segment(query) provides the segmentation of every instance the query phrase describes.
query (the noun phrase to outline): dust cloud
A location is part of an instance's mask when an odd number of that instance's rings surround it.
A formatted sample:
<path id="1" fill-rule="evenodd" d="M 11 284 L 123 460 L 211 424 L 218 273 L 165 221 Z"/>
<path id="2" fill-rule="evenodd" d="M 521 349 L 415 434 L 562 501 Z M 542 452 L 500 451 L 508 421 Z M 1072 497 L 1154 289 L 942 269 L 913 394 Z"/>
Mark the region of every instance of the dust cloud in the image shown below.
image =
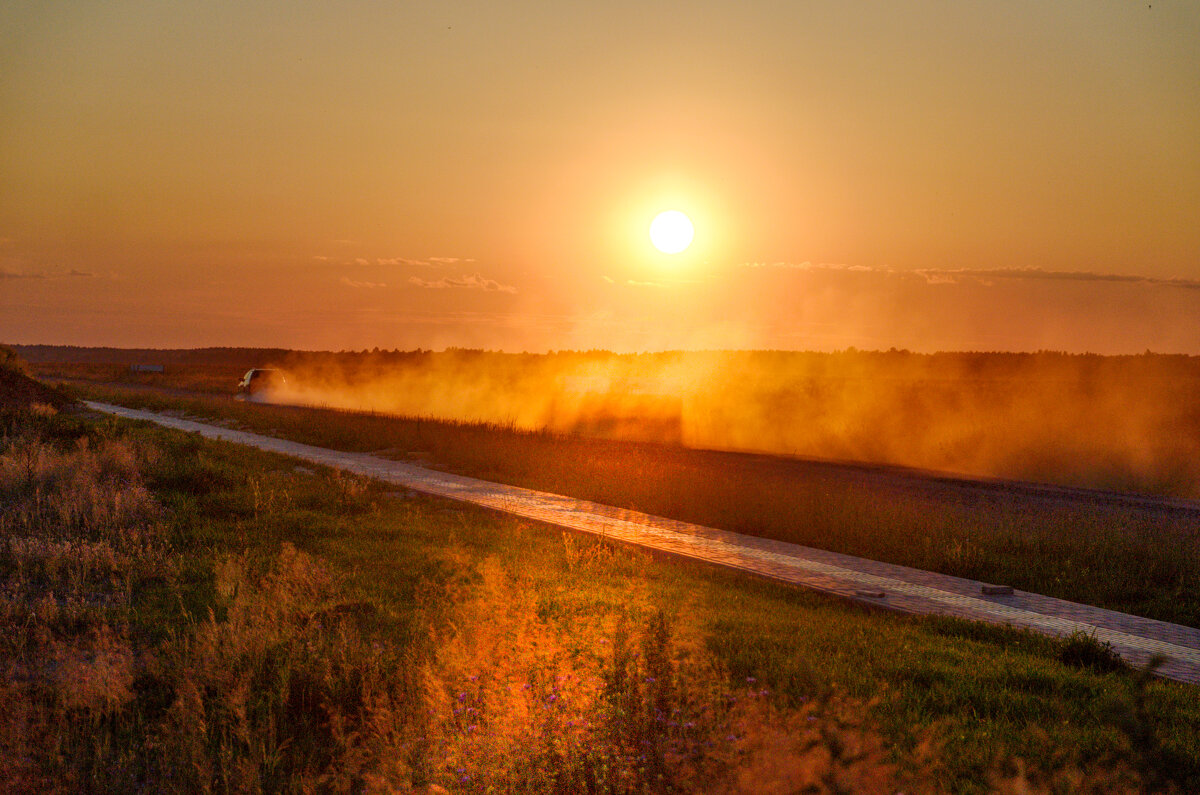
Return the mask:
<path id="1" fill-rule="evenodd" d="M 290 355 L 276 365 L 287 371 L 287 382 L 270 397 L 278 402 L 663 443 L 895 465 L 957 473 L 1200 498 L 1200 357 L 1153 354 L 1111 357 L 1049 353 L 914 354 L 906 351 L 814 353 L 748 351 L 615 354 L 602 351 L 518 354 L 452 349 L 442 352 L 391 352 Z"/>

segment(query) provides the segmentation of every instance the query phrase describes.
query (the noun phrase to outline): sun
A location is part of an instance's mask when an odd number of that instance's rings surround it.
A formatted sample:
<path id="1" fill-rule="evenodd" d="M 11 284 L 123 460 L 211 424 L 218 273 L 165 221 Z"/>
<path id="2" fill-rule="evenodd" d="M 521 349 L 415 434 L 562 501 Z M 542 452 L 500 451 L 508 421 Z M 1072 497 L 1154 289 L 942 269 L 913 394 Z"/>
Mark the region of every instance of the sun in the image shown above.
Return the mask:
<path id="1" fill-rule="evenodd" d="M 670 210 L 659 213 L 650 224 L 649 233 L 651 241 L 658 250 L 667 254 L 677 254 L 687 249 L 692 242 L 694 235 L 694 228 L 692 222 L 683 212 L 676 210 Z"/>

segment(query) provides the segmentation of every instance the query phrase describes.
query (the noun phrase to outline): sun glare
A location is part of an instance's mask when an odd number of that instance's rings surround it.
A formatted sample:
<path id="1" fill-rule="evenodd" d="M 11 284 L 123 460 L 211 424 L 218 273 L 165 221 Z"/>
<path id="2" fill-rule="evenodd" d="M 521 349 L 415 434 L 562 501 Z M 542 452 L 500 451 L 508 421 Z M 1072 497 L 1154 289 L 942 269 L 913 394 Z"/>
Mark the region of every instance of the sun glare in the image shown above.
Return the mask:
<path id="1" fill-rule="evenodd" d="M 657 215 L 650 225 L 649 232 L 650 238 L 654 246 L 660 251 L 667 254 L 677 254 L 688 248 L 692 242 L 694 235 L 694 228 L 689 218 L 683 213 L 677 210 L 668 210 Z"/>

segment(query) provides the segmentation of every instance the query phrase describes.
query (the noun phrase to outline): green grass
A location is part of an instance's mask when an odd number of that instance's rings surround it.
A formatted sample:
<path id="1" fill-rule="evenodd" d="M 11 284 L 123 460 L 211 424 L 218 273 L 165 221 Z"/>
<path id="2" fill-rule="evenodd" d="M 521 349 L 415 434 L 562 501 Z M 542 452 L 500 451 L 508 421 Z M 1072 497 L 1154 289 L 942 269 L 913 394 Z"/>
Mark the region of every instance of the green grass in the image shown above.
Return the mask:
<path id="1" fill-rule="evenodd" d="M 366 790 L 439 784 L 453 791 L 668 791 L 771 791 L 771 781 L 812 782 L 824 790 L 972 791 L 1024 780 L 1055 792 L 1172 783 L 1186 792 L 1200 786 L 1200 703 L 1193 688 L 1096 667 L 1060 641 L 986 625 L 880 614 L 701 564 L 664 559 L 456 503 L 421 497 L 277 456 L 140 424 L 59 417 L 42 418 L 39 433 L 7 441 L 4 451 L 6 667 L 34 672 L 8 680 L 1 734 L 8 779 L 72 790 Z M 126 553 L 118 565 L 81 570 L 43 556 L 34 568 L 11 539 L 48 535 L 64 540 L 80 535 Z M 64 681 L 28 663 L 51 651 L 91 676 Z M 71 514 L 91 488 L 127 513 Z M 29 612 L 51 592 L 70 594 L 45 625 Z"/>
<path id="2" fill-rule="evenodd" d="M 95 399 L 158 410 L 184 410 L 197 416 L 232 420 L 249 429 L 320 446 L 356 451 L 424 452 L 433 465 L 477 477 L 557 493 L 751 535 L 777 539 L 963 577 L 1005 583 L 1021 589 L 1190 626 L 1200 624 L 1200 520 L 1179 515 L 1171 519 L 1133 507 L 1061 504 L 1036 511 L 1000 495 L 964 504 L 931 483 L 919 490 L 891 490 L 785 467 L 766 457 L 690 450 L 680 447 L 591 439 L 484 426 L 245 403 L 214 397 L 184 398 L 88 386 L 82 393 Z"/>

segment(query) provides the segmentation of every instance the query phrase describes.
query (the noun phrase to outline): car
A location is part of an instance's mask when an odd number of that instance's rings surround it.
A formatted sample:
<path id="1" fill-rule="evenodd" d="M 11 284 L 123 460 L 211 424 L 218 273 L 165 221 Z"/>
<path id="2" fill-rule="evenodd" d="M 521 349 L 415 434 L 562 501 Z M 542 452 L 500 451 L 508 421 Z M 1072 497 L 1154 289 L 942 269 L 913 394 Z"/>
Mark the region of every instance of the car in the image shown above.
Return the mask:
<path id="1" fill-rule="evenodd" d="M 260 396 L 263 392 L 285 386 L 287 382 L 281 370 L 270 368 L 253 368 L 247 372 L 238 385 L 238 395 L 248 397 Z"/>

